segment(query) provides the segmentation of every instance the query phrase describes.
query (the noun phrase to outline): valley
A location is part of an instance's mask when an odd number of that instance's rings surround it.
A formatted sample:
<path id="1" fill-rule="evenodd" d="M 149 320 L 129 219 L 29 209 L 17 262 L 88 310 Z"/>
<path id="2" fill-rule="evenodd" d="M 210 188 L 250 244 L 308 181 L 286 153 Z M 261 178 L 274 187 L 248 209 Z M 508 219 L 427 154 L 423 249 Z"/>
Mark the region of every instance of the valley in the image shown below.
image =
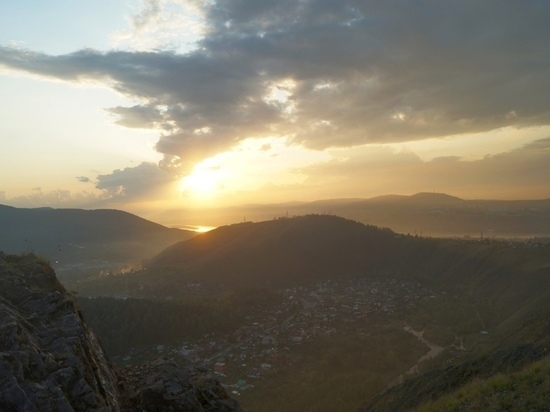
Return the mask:
<path id="1" fill-rule="evenodd" d="M 220 380 L 238 398 L 245 409 L 260 410 L 258 405 L 265 396 L 273 381 L 285 376 L 293 376 L 300 368 L 310 368 L 307 348 L 319 346 L 329 351 L 335 367 L 346 367 L 341 372 L 349 371 L 350 365 L 342 364 L 337 354 L 340 350 L 339 342 L 347 340 L 364 348 L 358 352 L 356 348 L 346 356 L 358 357 L 358 366 L 368 361 L 371 375 L 399 373 L 402 361 L 409 365 L 422 355 L 422 345 L 399 330 L 399 319 L 419 305 L 447 297 L 446 292 L 438 293 L 417 283 L 398 281 L 394 279 L 355 279 L 347 281 L 329 281 L 305 287 L 288 288 L 281 292 L 281 303 L 245 316 L 239 327 L 227 333 L 208 333 L 196 340 L 190 340 L 177 344 L 158 344 L 116 357 L 115 361 L 122 364 L 145 361 L 158 356 L 168 356 L 190 364 L 200 364 L 215 371 Z M 358 405 L 370 388 L 369 379 L 356 383 L 357 397 L 349 399 L 348 403 L 339 406 L 324 399 L 325 405 L 321 410 L 348 408 L 354 402 Z M 394 356 L 399 353 L 399 363 L 385 355 L 386 351 Z M 276 402 L 272 402 L 272 411 L 283 406 Z M 93 314 L 84 312 L 88 319 L 93 319 Z M 396 336 L 388 339 L 389 334 Z"/>
<path id="2" fill-rule="evenodd" d="M 439 239 L 399 233 L 331 215 L 322 214 L 280 218 L 256 223 L 248 222 L 229 225 L 176 242 L 152 255 L 142 254 L 138 264 L 125 259 L 113 264 L 120 255 L 111 242 L 103 245 L 104 260 L 90 260 L 63 267 L 52 264 L 113 362 L 121 368 L 136 368 L 159 357 L 208 372 L 218 379 L 245 410 L 267 412 L 283 410 L 296 411 L 403 410 L 401 406 L 387 409 L 384 405 L 407 405 L 406 410 L 459 389 L 478 376 L 488 379 L 498 373 L 511 374 L 545 357 L 544 346 L 550 338 L 547 302 L 550 297 L 550 246 L 543 238 L 501 239 L 492 237 Z M 146 233 L 135 244 L 147 251 Z M 445 384 L 440 388 L 435 383 L 443 373 Z M 513 353 L 514 361 L 498 353 Z M 116 240 L 130 247 L 130 240 Z"/>

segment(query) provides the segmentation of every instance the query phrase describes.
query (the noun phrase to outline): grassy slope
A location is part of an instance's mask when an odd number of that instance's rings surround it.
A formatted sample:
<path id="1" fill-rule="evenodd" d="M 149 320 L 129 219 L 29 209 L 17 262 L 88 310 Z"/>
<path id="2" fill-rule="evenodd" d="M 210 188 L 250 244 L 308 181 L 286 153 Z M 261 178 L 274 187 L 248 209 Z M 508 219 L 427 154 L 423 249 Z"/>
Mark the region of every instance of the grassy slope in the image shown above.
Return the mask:
<path id="1" fill-rule="evenodd" d="M 550 355 L 541 360 L 529 365 L 518 372 L 506 374 L 498 374 L 488 379 L 476 379 L 452 393 L 432 402 L 428 402 L 418 407 L 416 411 L 421 412 L 444 411 L 533 411 L 548 411 L 550 403 Z"/>

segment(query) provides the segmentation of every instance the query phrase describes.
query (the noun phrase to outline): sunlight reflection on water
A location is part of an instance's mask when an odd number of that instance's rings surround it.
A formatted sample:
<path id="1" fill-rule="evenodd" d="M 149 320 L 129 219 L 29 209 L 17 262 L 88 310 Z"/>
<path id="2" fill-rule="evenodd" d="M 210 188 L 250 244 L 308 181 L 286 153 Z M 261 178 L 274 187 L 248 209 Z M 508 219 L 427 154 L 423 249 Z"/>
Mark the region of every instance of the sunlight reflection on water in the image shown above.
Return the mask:
<path id="1" fill-rule="evenodd" d="M 208 226 L 196 225 L 198 226 L 190 225 L 186 225 L 188 226 L 183 226 L 178 228 L 184 230 L 194 231 L 198 233 L 203 233 L 207 232 L 216 228 L 217 227 L 212 226 Z"/>

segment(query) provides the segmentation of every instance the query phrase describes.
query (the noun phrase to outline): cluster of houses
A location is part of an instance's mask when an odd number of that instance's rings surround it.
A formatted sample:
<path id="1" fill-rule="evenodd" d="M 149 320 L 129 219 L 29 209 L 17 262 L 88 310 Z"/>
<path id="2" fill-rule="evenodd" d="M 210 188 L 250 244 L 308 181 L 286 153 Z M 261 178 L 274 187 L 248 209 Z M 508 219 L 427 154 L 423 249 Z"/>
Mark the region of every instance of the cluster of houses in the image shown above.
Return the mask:
<path id="1" fill-rule="evenodd" d="M 277 370 L 293 364 L 296 360 L 297 347 L 316 337 L 337 334 L 340 328 L 347 324 L 363 321 L 374 314 L 389 314 L 399 309 L 411 309 L 422 300 L 435 298 L 437 293 L 419 283 L 390 279 L 373 280 L 369 279 L 352 279 L 337 281 L 331 280 L 308 287 L 289 288 L 283 291 L 281 304 L 246 318 L 247 323 L 230 334 L 208 334 L 196 341 L 183 343 L 178 347 L 168 347 L 160 344 L 152 350 L 156 353 L 175 357 L 186 363 L 202 365 L 213 371 L 234 395 L 239 395 L 242 391 L 254 388 L 254 382 L 265 378 Z"/>

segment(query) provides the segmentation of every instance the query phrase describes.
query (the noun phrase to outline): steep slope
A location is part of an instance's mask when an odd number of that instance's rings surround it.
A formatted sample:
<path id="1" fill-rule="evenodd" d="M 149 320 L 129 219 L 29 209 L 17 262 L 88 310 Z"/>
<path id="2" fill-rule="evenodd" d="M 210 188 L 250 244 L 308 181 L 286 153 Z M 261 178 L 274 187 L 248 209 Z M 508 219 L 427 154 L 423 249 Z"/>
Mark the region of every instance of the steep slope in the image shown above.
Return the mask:
<path id="1" fill-rule="evenodd" d="M 106 358 L 98 341 L 86 325 L 71 299 L 57 280 L 53 271 L 49 266 L 31 256 L 24 257 L 6 256 L 2 254 L 0 260 L 0 410 L 81 410 L 105 408 L 110 406 L 120 409 L 117 377 Z"/>
<path id="2" fill-rule="evenodd" d="M 87 325 L 72 298 L 57 280 L 51 267 L 33 255 L 17 256 L 0 253 L 0 411 L 71 411 L 75 410 L 130 411 L 186 410 L 201 411 L 240 411 L 238 404 L 229 398 L 219 382 L 207 376 L 203 372 L 179 368 L 175 363 L 162 360 L 131 370 L 117 372 L 108 360 L 99 342 Z"/>
<path id="3" fill-rule="evenodd" d="M 401 385 L 388 390 L 360 409 L 365 412 L 393 412 L 414 410 L 424 403 L 426 410 L 452 410 L 448 407 L 430 409 L 429 404 L 444 405 L 446 396 L 466 390 L 472 385 L 479 385 L 484 381 L 489 381 L 495 377 L 511 376 L 518 373 L 535 362 L 545 359 L 546 366 L 550 358 L 550 350 L 547 346 L 548 338 L 539 343 L 520 345 L 512 348 L 498 350 L 485 356 L 440 370 L 434 370 L 407 381 Z M 514 398 L 519 401 L 524 400 L 533 395 L 532 391 L 536 389 L 536 382 L 532 387 L 510 388 L 510 391 L 515 391 Z M 464 404 L 463 409 L 453 409 L 456 410 L 485 410 L 485 408 L 478 409 L 469 405 L 465 395 L 460 401 Z M 534 410 L 518 408 L 509 410 Z M 544 405 L 539 400 L 539 405 Z"/>
<path id="4" fill-rule="evenodd" d="M 550 355 L 545 358 L 528 366 L 517 372 L 504 374 L 500 373 L 488 379 L 478 379 L 452 393 L 432 402 L 428 402 L 419 406 L 416 410 L 420 412 L 443 411 L 488 410 L 539 411 L 546 411 L 550 402 Z"/>

